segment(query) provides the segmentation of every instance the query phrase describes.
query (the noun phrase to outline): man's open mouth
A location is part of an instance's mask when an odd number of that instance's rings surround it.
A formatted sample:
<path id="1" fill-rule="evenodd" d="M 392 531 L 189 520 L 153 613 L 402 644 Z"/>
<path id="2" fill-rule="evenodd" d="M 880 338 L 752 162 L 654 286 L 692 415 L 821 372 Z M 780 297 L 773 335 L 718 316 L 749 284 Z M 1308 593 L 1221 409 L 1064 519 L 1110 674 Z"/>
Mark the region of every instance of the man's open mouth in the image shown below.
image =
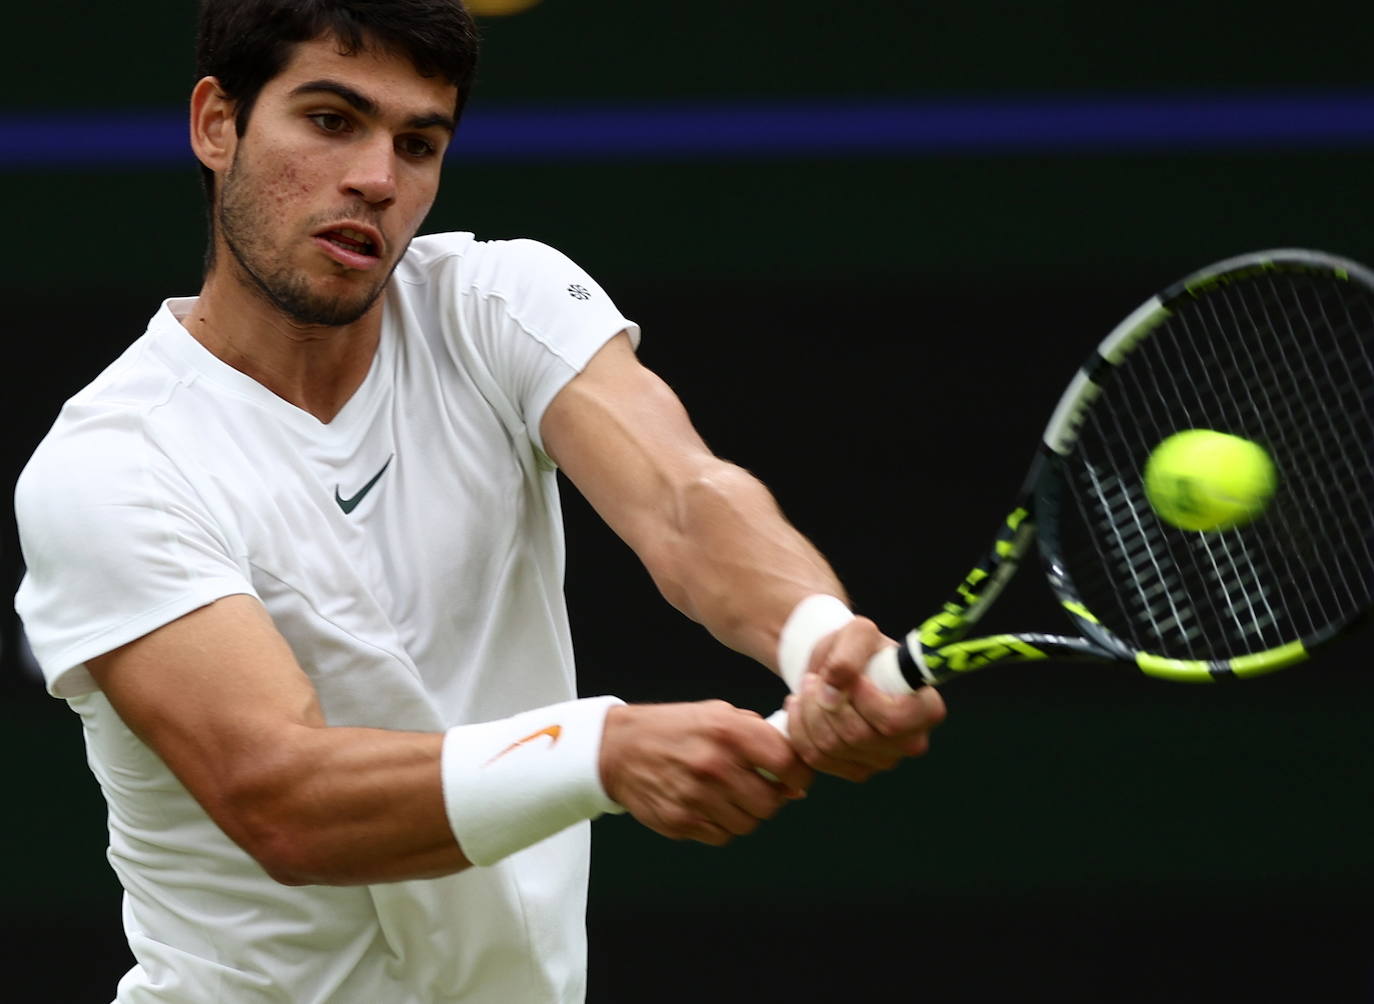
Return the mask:
<path id="1" fill-rule="evenodd" d="M 341 228 L 322 232 L 319 236 L 323 239 L 353 253 L 375 257 L 379 254 L 375 243 L 363 232 L 350 228 Z"/>

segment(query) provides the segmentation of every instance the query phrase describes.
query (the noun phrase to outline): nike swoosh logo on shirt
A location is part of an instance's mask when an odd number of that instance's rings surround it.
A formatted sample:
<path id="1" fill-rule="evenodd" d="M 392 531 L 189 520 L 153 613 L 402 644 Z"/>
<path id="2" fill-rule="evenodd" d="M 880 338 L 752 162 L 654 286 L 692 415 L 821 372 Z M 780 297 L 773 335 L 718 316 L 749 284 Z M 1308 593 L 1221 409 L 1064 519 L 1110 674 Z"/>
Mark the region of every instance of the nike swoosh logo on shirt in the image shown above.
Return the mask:
<path id="1" fill-rule="evenodd" d="M 550 748 L 556 744 L 561 735 L 561 725 L 554 724 L 539 730 L 513 743 L 492 757 L 484 766 L 489 765 L 512 751 L 541 737 L 546 736 L 550 738 Z"/>
<path id="2" fill-rule="evenodd" d="M 387 469 L 395 454 L 387 458 L 387 460 L 379 471 L 354 495 L 346 500 L 340 494 L 338 484 L 335 490 L 335 501 L 345 515 L 350 514 L 377 483 Z"/>

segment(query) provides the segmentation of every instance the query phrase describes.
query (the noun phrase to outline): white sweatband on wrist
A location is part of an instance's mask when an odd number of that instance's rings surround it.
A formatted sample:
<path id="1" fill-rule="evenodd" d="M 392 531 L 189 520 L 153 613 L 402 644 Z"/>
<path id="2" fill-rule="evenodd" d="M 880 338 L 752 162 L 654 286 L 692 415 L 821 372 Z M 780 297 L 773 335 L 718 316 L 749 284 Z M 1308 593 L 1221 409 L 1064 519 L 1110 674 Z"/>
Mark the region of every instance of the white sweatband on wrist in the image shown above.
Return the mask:
<path id="1" fill-rule="evenodd" d="M 797 691 L 807 670 L 813 649 L 820 640 L 854 619 L 854 615 L 842 601 L 831 595 L 813 594 L 800 601 L 792 611 L 779 634 L 778 659 L 781 676 L 793 692 Z"/>
<path id="2" fill-rule="evenodd" d="M 607 795 L 600 780 L 599 757 L 606 713 L 624 702 L 614 697 L 595 697 L 556 704 L 497 721 L 452 727 L 446 730 L 442 748 L 441 773 L 445 807 L 451 829 L 469 862 L 487 866 L 581 821 L 626 811 Z"/>

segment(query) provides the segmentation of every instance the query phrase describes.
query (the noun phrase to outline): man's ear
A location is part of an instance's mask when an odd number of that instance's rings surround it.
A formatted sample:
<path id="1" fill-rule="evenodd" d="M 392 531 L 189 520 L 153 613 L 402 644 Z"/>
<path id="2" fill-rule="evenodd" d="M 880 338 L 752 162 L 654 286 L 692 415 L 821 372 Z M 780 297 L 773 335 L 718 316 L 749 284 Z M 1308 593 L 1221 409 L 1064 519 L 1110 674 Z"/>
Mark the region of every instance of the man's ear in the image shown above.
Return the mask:
<path id="1" fill-rule="evenodd" d="M 205 77 L 198 81 L 192 92 L 190 107 L 190 140 L 193 151 L 205 167 L 218 173 L 228 168 L 232 163 L 237 141 L 235 125 L 236 104 L 224 93 L 215 77 Z"/>

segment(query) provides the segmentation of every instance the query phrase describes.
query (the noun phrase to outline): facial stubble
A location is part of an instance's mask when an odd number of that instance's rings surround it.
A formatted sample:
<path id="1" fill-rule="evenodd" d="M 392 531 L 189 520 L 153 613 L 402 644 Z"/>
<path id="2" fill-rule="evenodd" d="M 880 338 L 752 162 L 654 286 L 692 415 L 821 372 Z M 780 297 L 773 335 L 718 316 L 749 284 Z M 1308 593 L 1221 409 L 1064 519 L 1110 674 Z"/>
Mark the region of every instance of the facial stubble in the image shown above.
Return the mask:
<path id="1" fill-rule="evenodd" d="M 245 284 L 273 307 L 297 324 L 333 327 L 351 324 L 365 315 L 381 295 L 400 257 L 373 286 L 359 290 L 355 296 L 347 297 L 324 295 L 312 289 L 308 275 L 290 262 L 288 248 L 273 248 L 269 238 L 272 222 L 261 187 L 254 184 L 254 175 L 244 167 L 237 156 L 222 180 L 222 190 L 217 207 L 217 226 Z"/>

